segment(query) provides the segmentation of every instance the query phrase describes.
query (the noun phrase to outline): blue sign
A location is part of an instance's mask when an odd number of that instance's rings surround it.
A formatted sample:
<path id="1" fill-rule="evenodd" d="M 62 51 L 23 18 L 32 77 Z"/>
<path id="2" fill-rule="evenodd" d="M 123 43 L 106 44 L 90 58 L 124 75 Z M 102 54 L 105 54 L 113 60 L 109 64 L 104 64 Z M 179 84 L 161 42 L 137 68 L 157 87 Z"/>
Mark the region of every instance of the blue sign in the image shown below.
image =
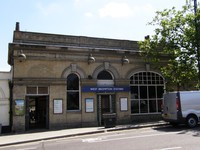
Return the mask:
<path id="1" fill-rule="evenodd" d="M 85 86 L 83 87 L 82 88 L 82 92 L 129 92 L 130 91 L 130 87 L 95 87 Z"/>

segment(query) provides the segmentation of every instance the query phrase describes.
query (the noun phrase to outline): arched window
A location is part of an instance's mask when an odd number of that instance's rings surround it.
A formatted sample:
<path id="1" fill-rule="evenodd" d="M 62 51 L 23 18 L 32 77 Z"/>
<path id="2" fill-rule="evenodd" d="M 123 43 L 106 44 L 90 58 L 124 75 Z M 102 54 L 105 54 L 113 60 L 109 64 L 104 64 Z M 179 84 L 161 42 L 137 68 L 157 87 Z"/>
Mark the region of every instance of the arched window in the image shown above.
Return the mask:
<path id="1" fill-rule="evenodd" d="M 97 79 L 100 80 L 113 80 L 112 76 L 108 71 L 104 70 L 105 71 L 102 71 L 98 74 Z"/>
<path id="2" fill-rule="evenodd" d="M 97 77 L 98 81 L 97 79 L 97 85 L 100 86 L 113 86 L 114 85 L 113 76 L 112 77 L 111 73 L 107 72 L 109 71 L 104 70 L 100 72 Z"/>
<path id="3" fill-rule="evenodd" d="M 80 90 L 79 78 L 76 74 L 72 73 L 73 74 L 68 75 L 67 80 L 67 110 L 79 110 L 80 108 L 80 100 L 79 96 L 80 91 L 79 88 Z"/>
<path id="4" fill-rule="evenodd" d="M 149 114 L 154 113 L 160 113 L 161 111 L 162 98 L 164 90 L 164 80 L 162 76 L 156 73 L 152 72 L 139 72 L 137 73 L 136 73 L 130 77 L 130 86 L 131 92 L 130 90 L 131 96 L 131 113 L 136 114 L 141 114 L 145 113 Z"/>

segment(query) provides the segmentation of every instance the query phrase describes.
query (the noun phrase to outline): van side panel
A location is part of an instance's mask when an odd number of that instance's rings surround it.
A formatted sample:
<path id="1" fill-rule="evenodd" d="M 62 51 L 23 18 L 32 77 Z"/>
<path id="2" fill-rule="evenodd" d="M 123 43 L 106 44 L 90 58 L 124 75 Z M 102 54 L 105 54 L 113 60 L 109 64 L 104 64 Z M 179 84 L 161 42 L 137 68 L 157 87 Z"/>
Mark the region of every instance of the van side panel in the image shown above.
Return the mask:
<path id="1" fill-rule="evenodd" d="M 177 111 L 176 104 L 177 92 L 173 92 L 175 93 L 168 93 L 164 94 L 163 101 L 163 112 L 162 116 L 164 120 L 169 121 L 177 120 Z"/>
<path id="2" fill-rule="evenodd" d="M 200 92 L 193 91 L 195 92 L 180 92 L 181 105 L 182 109 L 182 114 L 184 118 L 186 118 L 188 114 L 194 114 L 199 117 L 198 118 L 199 120 L 200 112 Z"/>

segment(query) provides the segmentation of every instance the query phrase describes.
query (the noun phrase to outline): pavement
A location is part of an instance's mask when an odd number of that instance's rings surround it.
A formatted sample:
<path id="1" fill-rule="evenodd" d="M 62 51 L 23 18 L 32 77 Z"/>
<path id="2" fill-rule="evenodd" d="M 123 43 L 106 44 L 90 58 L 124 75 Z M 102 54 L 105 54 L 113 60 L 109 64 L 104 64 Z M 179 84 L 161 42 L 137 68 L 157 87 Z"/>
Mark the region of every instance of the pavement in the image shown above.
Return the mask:
<path id="1" fill-rule="evenodd" d="M 50 130 L 46 131 L 34 132 L 15 133 L 4 134 L 0 134 L 0 147 L 3 146 L 8 146 L 17 144 L 21 144 L 25 143 L 32 142 L 47 140 L 59 138 L 70 137 L 75 136 L 86 135 L 91 134 L 108 132 L 133 129 L 149 127 L 163 126 L 168 124 L 163 121 L 159 121 L 157 122 L 153 122 L 143 123 L 124 125 L 118 125 L 114 127 L 110 128 L 100 127 L 87 127 L 81 128 L 65 129 L 52 131 Z"/>

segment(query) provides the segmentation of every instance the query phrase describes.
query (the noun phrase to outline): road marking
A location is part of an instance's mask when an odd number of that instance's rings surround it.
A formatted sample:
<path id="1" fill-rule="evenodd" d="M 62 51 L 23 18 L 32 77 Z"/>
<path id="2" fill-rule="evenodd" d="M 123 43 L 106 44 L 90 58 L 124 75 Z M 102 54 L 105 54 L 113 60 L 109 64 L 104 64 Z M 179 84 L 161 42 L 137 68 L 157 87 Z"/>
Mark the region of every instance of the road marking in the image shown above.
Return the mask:
<path id="1" fill-rule="evenodd" d="M 144 135 L 136 136 L 126 137 L 113 139 L 109 139 L 95 138 L 86 139 L 82 139 L 82 142 L 94 143 L 97 142 L 106 142 L 120 140 L 132 139 L 141 138 L 149 137 L 158 136 L 167 135 L 181 133 L 179 132 L 174 132 L 172 133 L 162 133 L 156 134 Z"/>
<path id="2" fill-rule="evenodd" d="M 36 150 L 38 148 L 36 147 L 32 147 L 28 148 L 16 149 L 17 150 Z"/>
<path id="3" fill-rule="evenodd" d="M 125 135 L 127 134 L 122 133 L 118 133 L 120 134 L 108 135 L 100 136 L 100 138 L 105 139 L 107 138 L 119 136 Z"/>
<path id="4" fill-rule="evenodd" d="M 169 147 L 171 148 L 167 148 L 157 149 L 153 149 L 156 150 L 170 150 L 181 149 L 183 147 Z"/>
<path id="5" fill-rule="evenodd" d="M 121 135 L 119 136 L 124 135 L 126 134 L 115 134 L 113 135 L 108 135 L 102 136 L 95 138 L 82 139 L 82 142 L 86 142 L 91 143 L 96 141 L 100 141 L 104 140 L 108 138 L 115 137 Z"/>
<path id="6" fill-rule="evenodd" d="M 85 142 L 92 143 L 96 141 L 101 141 L 103 139 L 101 138 L 90 138 L 88 139 L 82 139 L 82 142 Z"/>

